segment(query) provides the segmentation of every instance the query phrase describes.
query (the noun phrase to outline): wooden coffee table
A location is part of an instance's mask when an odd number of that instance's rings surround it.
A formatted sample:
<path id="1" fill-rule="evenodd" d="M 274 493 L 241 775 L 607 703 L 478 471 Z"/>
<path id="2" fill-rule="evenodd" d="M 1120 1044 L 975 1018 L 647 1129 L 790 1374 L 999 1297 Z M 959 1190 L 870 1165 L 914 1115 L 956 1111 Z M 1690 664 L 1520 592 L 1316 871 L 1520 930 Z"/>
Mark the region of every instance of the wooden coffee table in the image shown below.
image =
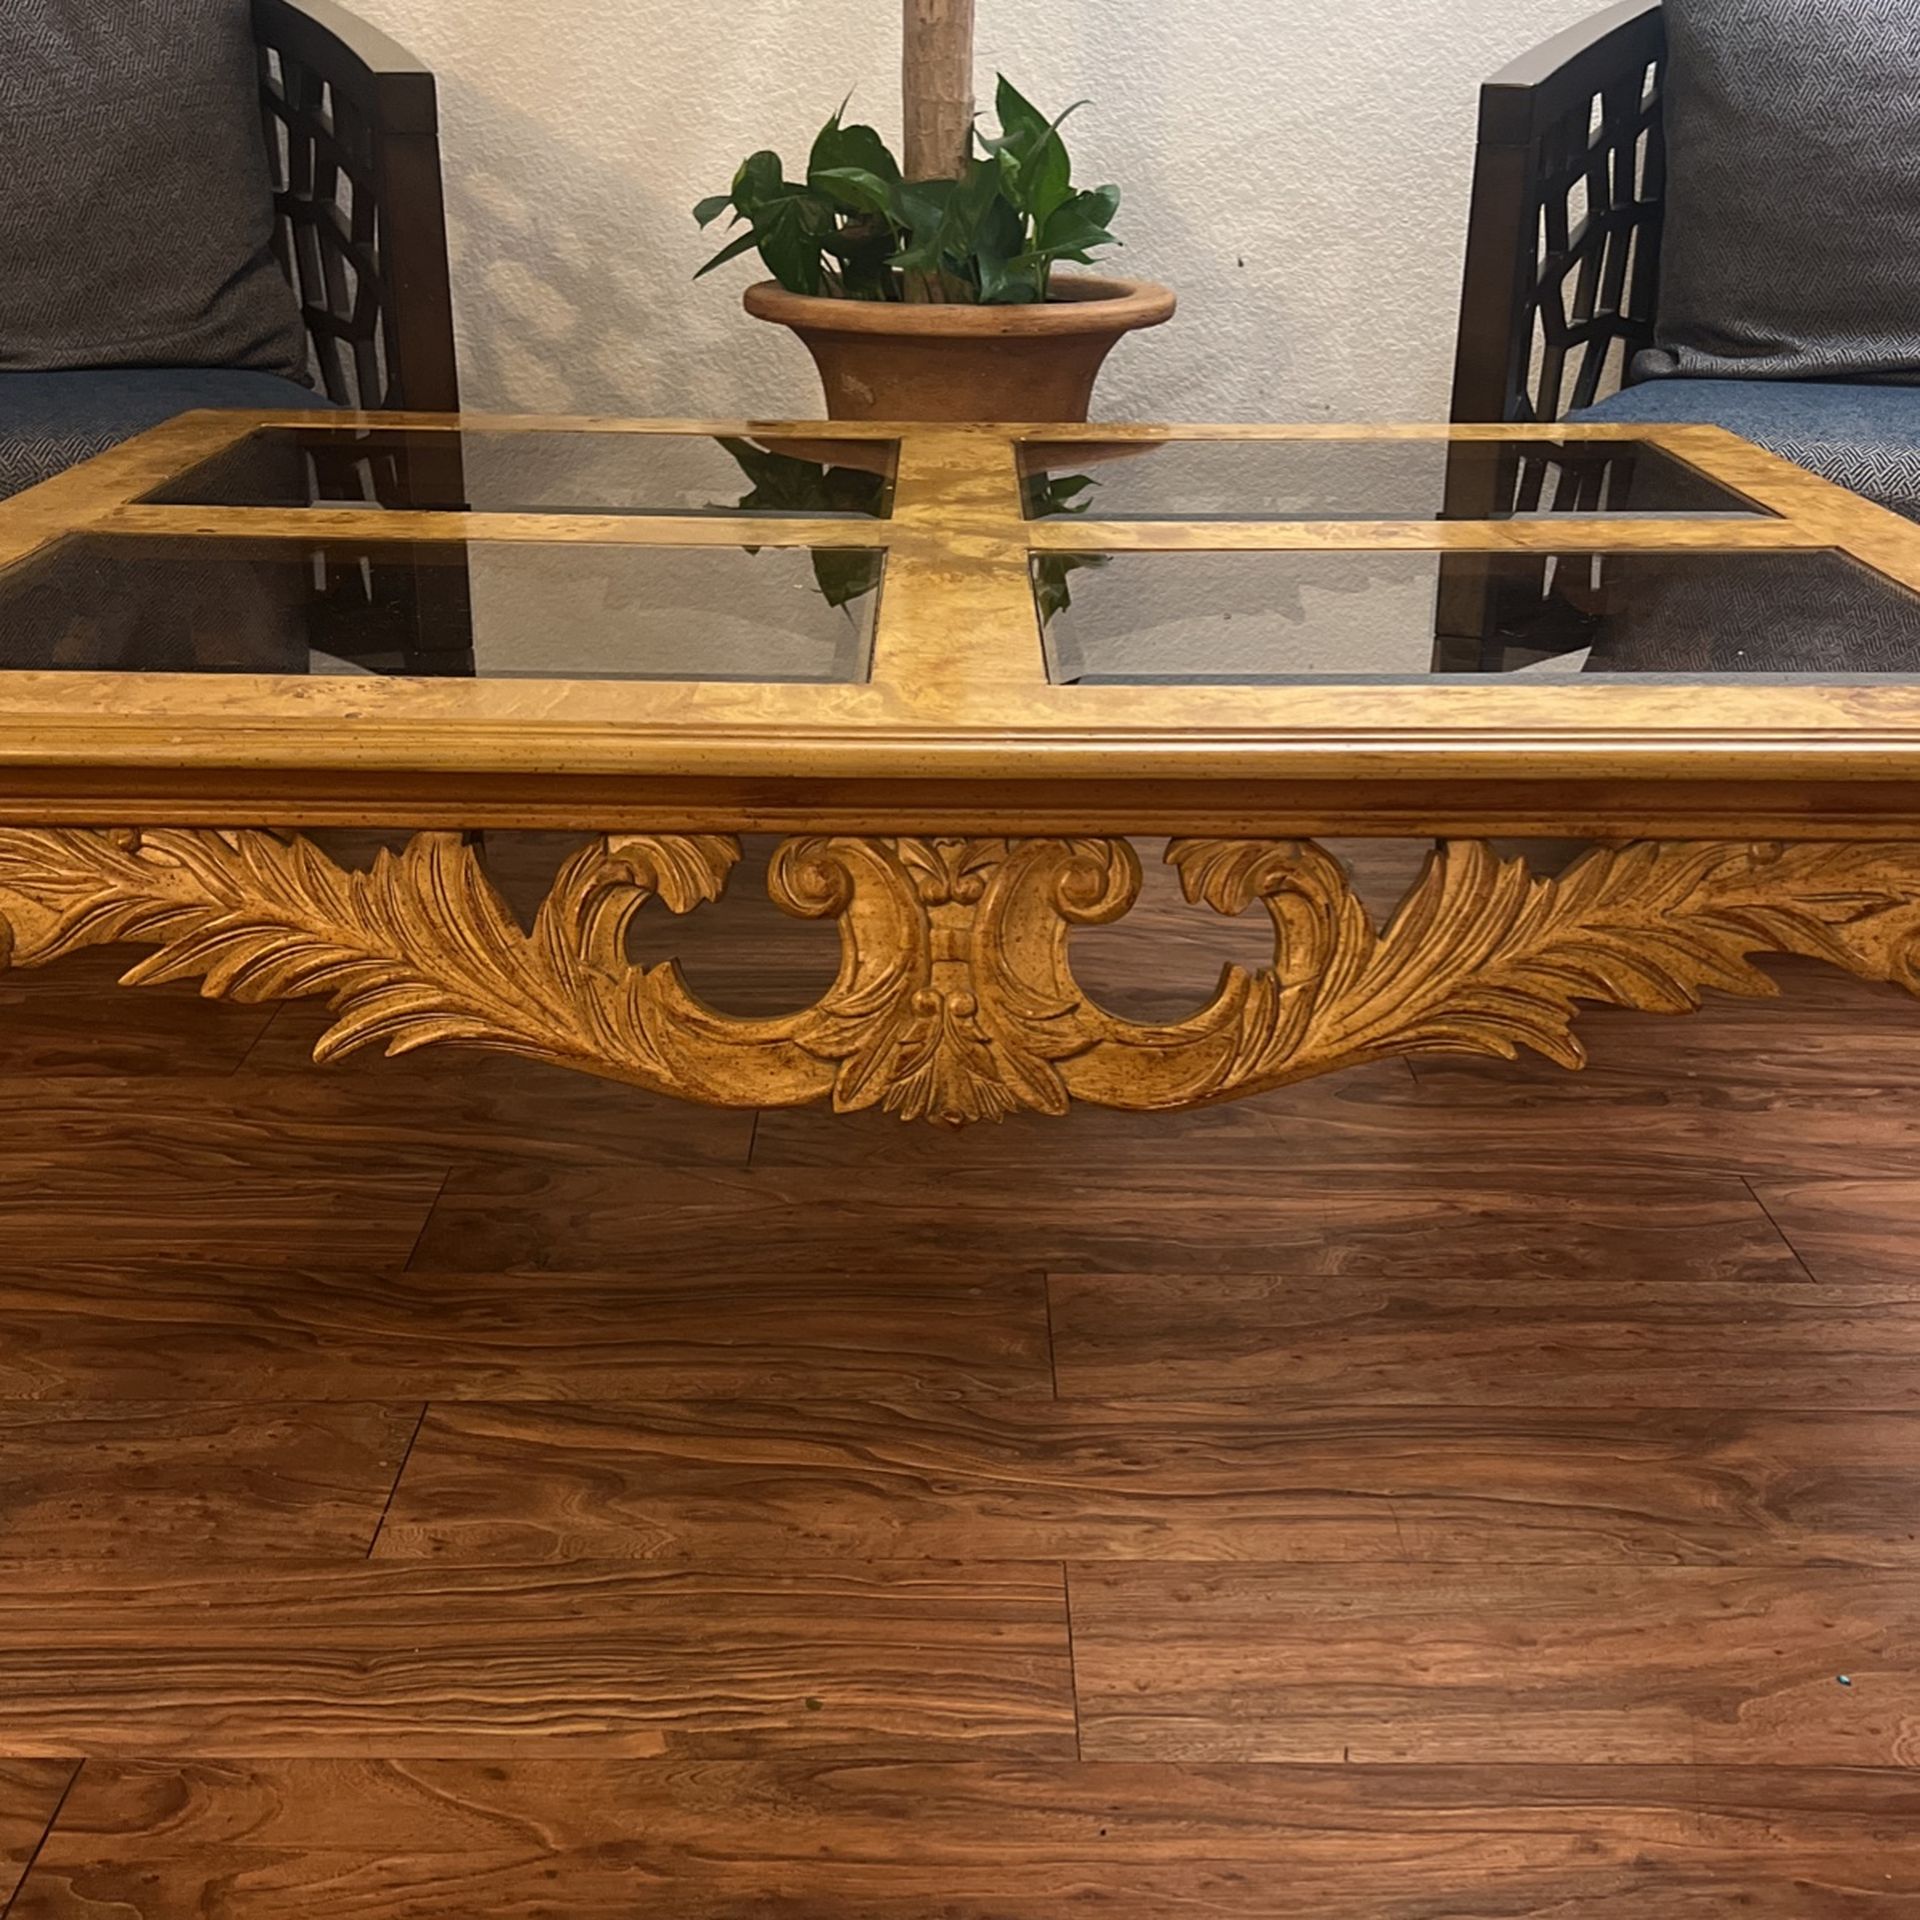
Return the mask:
<path id="1" fill-rule="evenodd" d="M 450 1045 L 512 1052 L 710 1105 L 875 1107 L 951 1124 L 1086 1103 L 1183 1110 L 1397 1054 L 1541 1052 L 1572 1067 L 1580 1002 L 1684 1012 L 1703 989 L 1771 993 L 1749 955 L 1799 953 L 1914 990 L 1920 922 L 1920 528 L 1713 429 L 919 428 L 408 416 L 191 415 L 0 507 L 0 952 L 25 968 L 108 943 L 147 948 L 127 983 L 196 979 L 216 998 L 325 997 L 339 1016 L 318 1055 Z M 748 831 L 780 834 L 770 887 L 783 910 L 840 924 L 840 977 L 806 1013 L 738 1019 L 702 1005 L 676 971 L 629 961 L 629 923 L 650 898 L 682 915 L 721 895 Z M 1136 1024 L 1093 1004 L 1074 980 L 1068 936 L 1128 912 L 1142 837 L 1162 838 L 1196 912 L 1267 911 L 1274 965 L 1227 972 L 1212 1003 L 1176 1024 Z M 1313 835 L 1443 841 L 1384 929 Z M 516 921 L 487 875 L 487 830 L 578 831 L 532 926 Z M 404 849 L 348 870 L 302 831 L 344 826 L 410 830 Z M 1599 843 L 1553 874 L 1489 843 L 1545 838 Z"/>

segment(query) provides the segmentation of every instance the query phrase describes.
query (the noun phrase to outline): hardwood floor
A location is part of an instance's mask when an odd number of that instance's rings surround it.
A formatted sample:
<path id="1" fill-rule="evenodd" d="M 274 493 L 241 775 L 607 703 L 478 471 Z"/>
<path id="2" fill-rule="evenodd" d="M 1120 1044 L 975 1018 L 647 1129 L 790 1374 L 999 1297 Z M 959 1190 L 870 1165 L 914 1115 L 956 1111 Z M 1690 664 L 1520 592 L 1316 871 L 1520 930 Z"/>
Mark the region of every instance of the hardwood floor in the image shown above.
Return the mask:
<path id="1" fill-rule="evenodd" d="M 1920 1896 L 1920 1788 L 1909 1773 L 1697 1768 L 929 1763 L 815 1758 L 722 1763 L 470 1762 L 89 1763 L 76 1783 L 15 1915 L 122 1920 L 197 1912 L 209 1886 L 231 1920 L 383 1914 L 557 1914 L 614 1920 L 654 1911 L 701 1920 L 829 1914 L 883 1920 L 954 1914 L 1056 1915 L 1084 1911 L 1139 1920 L 1194 1913 L 1260 1920 L 1288 1912 L 1355 1920 L 1590 1914 L 1613 1920 L 1739 1914 L 1781 1920 L 1898 1913 Z"/>
<path id="2" fill-rule="evenodd" d="M 1063 1576 L 1058 1567 L 852 1565 L 796 1570 L 766 1562 L 742 1571 L 608 1565 L 427 1567 L 364 1559 L 268 1561 L 246 1568 L 12 1568 L 0 1604 L 0 1686 L 13 1749 L 26 1757 L 150 1755 L 504 1757 L 524 1753 L 733 1757 L 800 1749 L 919 1755 L 981 1752 L 1071 1759 L 1076 1735 Z"/>
<path id="3" fill-rule="evenodd" d="M 13 1560 L 154 1560 L 367 1554 L 425 1407 L 419 1404 L 361 1405 L 347 1402 L 283 1405 L 180 1401 L 143 1404 L 117 1401 L 57 1406 L 0 1403 L 0 1481 L 6 1501 L 4 1551 Z"/>
<path id="4" fill-rule="evenodd" d="M 1637 1566 L 1544 1569 L 1459 1563 L 1378 1567 L 1076 1567 L 1072 1587 L 1075 1681 L 1086 1758 L 1443 1763 L 1910 1767 L 1920 1762 L 1920 1584 L 1909 1571 Z"/>
<path id="5" fill-rule="evenodd" d="M 1797 965 L 1782 1005 L 1722 1004 L 1693 1020 L 1597 1016 L 1586 1077 L 1528 1062 L 1392 1065 L 1176 1121 L 1089 1114 L 949 1136 L 862 1117 L 704 1114 L 497 1059 L 309 1064 L 319 1017 L 117 989 L 106 956 L 0 981 L 0 1920 L 632 1920 L 1060 1920 L 1272 1920 L 1912 1920 L 1920 1884 L 1920 1003 Z M 831 948 L 746 895 L 643 937 L 731 1006 L 791 1005 L 817 985 Z M 1087 974 L 1113 1002 L 1177 1015 L 1259 931 L 1194 919 L 1157 879 L 1140 922 L 1087 941 Z M 530 893 L 554 842 L 489 843 L 512 890 Z M 1364 863 L 1390 892 L 1410 850 Z"/>
<path id="6" fill-rule="evenodd" d="M 1465 1407 L 1296 1410 L 1262 1400 L 1216 1405 L 1118 1400 L 914 1405 L 810 1400 L 572 1407 L 436 1406 L 423 1425 L 375 1552 L 477 1563 L 720 1556 L 773 1562 L 818 1554 L 904 1559 L 1398 1562 L 1430 1559 L 1565 1564 L 1920 1565 L 1920 1414 L 1518 1410 Z"/>
<path id="7" fill-rule="evenodd" d="M 1046 1278 L 1034 1270 L 901 1273 L 878 1259 L 870 1270 L 692 1275 L 664 1268 L 557 1277 L 209 1264 L 153 1260 L 0 1270 L 0 1400 L 409 1399 L 542 1401 L 865 1395 L 930 1399 L 1052 1395 Z"/>

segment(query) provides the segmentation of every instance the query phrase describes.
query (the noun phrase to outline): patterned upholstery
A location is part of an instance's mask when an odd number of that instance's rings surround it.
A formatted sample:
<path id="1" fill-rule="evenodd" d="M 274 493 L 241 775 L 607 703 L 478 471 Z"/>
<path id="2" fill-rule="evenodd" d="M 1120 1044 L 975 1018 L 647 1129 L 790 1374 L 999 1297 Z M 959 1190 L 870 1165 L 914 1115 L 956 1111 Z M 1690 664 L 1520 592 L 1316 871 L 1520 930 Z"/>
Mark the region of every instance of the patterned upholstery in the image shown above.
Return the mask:
<path id="1" fill-rule="evenodd" d="M 17 493 L 180 413 L 196 409 L 324 409 L 332 404 L 305 386 L 264 373 L 215 369 L 163 369 L 29 373 L 0 372 L 0 499 Z"/>
<path id="2" fill-rule="evenodd" d="M 1656 349 L 1640 356 L 1637 375 L 1920 382 L 1920 5 L 1902 0 L 1667 0 L 1666 134 L 1669 165 Z"/>
<path id="3" fill-rule="evenodd" d="M 1851 490 L 1920 519 L 1920 387 L 1729 379 L 1671 379 L 1647 382 L 1610 398 L 1575 418 L 1600 421 L 1676 424 L 1704 423 L 1722 426 Z"/>

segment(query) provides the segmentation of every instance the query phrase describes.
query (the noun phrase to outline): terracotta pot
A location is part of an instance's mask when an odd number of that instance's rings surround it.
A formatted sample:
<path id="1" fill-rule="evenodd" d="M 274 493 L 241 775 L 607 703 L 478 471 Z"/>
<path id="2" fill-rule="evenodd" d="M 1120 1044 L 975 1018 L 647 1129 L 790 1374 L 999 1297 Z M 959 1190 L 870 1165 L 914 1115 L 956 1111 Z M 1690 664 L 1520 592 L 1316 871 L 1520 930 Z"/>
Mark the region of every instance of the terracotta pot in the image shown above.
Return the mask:
<path id="1" fill-rule="evenodd" d="M 1175 312 L 1175 294 L 1153 283 L 1056 274 L 1050 301 L 1038 306 L 990 306 L 872 302 L 801 296 L 768 281 L 748 288 L 744 305 L 753 316 L 790 327 L 815 357 L 832 419 L 927 421 L 1083 422 L 1087 420 L 1096 379 L 1109 353 L 1128 332 L 1164 324 Z"/>

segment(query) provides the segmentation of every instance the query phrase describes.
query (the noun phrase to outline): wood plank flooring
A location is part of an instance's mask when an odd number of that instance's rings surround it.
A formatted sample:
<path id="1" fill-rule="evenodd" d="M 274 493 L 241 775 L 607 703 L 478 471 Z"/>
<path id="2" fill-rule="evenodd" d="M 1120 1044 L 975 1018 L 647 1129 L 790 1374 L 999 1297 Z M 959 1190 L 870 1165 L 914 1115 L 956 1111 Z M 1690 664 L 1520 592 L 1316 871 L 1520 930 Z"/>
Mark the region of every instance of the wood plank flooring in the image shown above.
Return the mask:
<path id="1" fill-rule="evenodd" d="M 1073 1589 L 1075 1676 L 1084 1754 L 1089 1758 L 1458 1763 L 1913 1767 L 1920 1764 L 1920 1583 L 1907 1571 L 1616 1566 L 1546 1569 L 1453 1565 L 1077 1569 Z"/>
<path id="2" fill-rule="evenodd" d="M 1146 1920 L 1190 1912 L 1253 1920 L 1289 1913 L 1355 1920 L 1590 1914 L 1613 1920 L 1753 1914 L 1776 1920 L 1895 1914 L 1920 1897 L 1920 1787 L 1905 1773 L 1737 1768 L 1487 1767 L 940 1763 L 817 1759 L 723 1763 L 459 1762 L 89 1763 L 70 1795 L 15 1915 L 117 1919 L 191 1913 L 212 1886 L 224 1917 L 559 1913 L 608 1920 L 656 1911 L 703 1920 L 798 1914 L 917 1920 L 924 1915 L 1093 1912 Z"/>
<path id="3" fill-rule="evenodd" d="M 767 1563 L 741 1572 L 569 1564 L 560 1568 L 427 1567 L 354 1561 L 261 1562 L 250 1569 L 12 1570 L 0 1602 L 0 1686 L 11 1747 L 29 1757 L 179 1753 L 273 1757 L 364 1754 L 482 1757 L 534 1752 L 728 1757 L 804 1747 L 890 1754 L 993 1752 L 1059 1759 L 1076 1750 L 1061 1569 L 851 1565 L 794 1572 Z"/>
<path id="4" fill-rule="evenodd" d="M 0 1920 L 632 1920 L 1058 1920 L 1062 1914 L 1337 1920 L 1913 1920 L 1920 1878 L 1920 1003 L 1794 964 L 1780 1005 L 1721 1004 L 1694 1020 L 1595 1016 L 1586 1077 L 1535 1062 L 1392 1065 L 1177 1121 L 1088 1114 L 946 1136 L 863 1117 L 704 1114 L 502 1060 L 309 1063 L 319 1017 L 117 989 L 112 955 L 38 975 L 0 976 Z M 748 892 L 640 937 L 729 1006 L 796 1004 L 831 970 L 831 945 Z M 1085 973 L 1116 1006 L 1176 1015 L 1261 936 L 1180 906 L 1160 872 L 1137 922 L 1087 939 Z M 495 835 L 489 856 L 524 905 L 561 843 Z M 1361 873 L 1390 894 L 1419 849 L 1368 849 Z"/>

